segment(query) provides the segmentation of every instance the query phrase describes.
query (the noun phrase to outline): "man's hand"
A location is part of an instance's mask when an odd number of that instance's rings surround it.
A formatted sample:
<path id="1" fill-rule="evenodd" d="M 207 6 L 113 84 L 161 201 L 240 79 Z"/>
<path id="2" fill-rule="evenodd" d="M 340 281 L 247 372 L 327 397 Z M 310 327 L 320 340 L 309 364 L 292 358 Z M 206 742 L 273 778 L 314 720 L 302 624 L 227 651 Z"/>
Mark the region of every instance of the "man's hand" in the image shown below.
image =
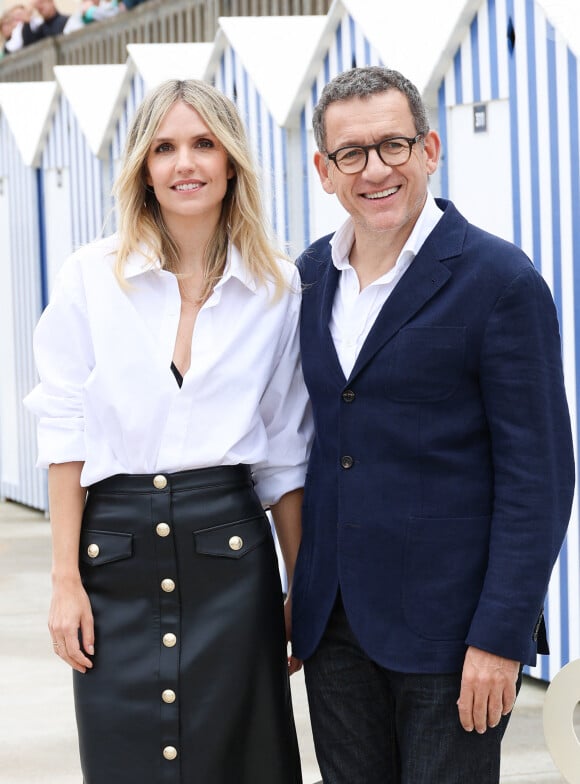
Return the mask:
<path id="1" fill-rule="evenodd" d="M 475 730 L 479 733 L 484 733 L 488 727 L 492 728 L 498 725 L 502 716 L 507 715 L 513 708 L 516 697 L 516 684 L 519 673 L 519 662 L 497 656 L 474 647 L 469 647 L 466 653 L 463 670 L 460 695 L 457 704 L 461 723 L 466 732 Z"/>

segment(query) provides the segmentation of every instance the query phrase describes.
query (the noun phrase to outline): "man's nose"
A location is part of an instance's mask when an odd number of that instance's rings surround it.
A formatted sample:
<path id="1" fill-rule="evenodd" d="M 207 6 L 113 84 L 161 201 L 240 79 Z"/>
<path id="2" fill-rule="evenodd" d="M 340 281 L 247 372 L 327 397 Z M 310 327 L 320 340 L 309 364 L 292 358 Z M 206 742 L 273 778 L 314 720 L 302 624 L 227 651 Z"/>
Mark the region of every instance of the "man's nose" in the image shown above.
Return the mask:
<path id="1" fill-rule="evenodd" d="M 365 168 L 365 172 L 372 176 L 373 174 L 377 174 L 379 176 L 384 176 L 385 170 L 393 168 L 388 164 L 384 162 L 380 156 L 377 148 L 372 149 L 368 150 L 367 164 Z"/>

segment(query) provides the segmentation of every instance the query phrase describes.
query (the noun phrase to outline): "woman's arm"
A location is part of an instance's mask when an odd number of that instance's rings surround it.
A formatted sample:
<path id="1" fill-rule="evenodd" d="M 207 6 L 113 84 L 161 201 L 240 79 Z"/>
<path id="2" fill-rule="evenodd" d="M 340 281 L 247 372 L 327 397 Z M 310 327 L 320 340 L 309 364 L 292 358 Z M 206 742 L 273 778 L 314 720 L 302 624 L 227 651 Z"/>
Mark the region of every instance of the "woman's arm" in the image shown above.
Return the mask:
<path id="1" fill-rule="evenodd" d="M 299 488 L 284 494 L 277 503 L 270 507 L 286 570 L 288 582 L 288 591 L 284 609 L 287 640 L 291 642 L 291 595 L 293 574 L 301 538 L 301 511 L 303 495 L 303 489 Z M 303 664 L 291 655 L 289 659 L 289 670 L 291 674 L 299 670 Z"/>
<path id="2" fill-rule="evenodd" d="M 93 666 L 91 661 L 84 653 L 94 654 L 94 630 L 92 613 L 88 596 L 81 582 L 78 564 L 80 531 L 86 493 L 80 482 L 82 462 L 50 464 L 48 474 L 49 504 L 52 532 L 52 578 L 53 590 L 48 623 L 56 653 L 73 668 L 82 673 Z M 79 628 L 81 633 L 83 653 L 79 638 Z"/>

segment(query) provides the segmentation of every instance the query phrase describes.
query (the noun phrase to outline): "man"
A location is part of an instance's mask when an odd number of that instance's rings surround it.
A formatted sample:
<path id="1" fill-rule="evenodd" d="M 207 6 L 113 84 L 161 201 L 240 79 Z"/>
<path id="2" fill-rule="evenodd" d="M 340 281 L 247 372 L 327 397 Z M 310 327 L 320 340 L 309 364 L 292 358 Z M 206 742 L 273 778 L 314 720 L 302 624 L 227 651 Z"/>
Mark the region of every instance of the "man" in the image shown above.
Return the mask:
<path id="1" fill-rule="evenodd" d="M 23 25 L 22 32 L 22 39 L 25 46 L 48 37 L 62 34 L 68 19 L 68 16 L 59 13 L 55 5 L 54 0 L 33 0 L 32 7 L 43 20 L 38 26 L 28 22 Z"/>
<path id="2" fill-rule="evenodd" d="M 542 607 L 551 571 L 568 525 L 574 482 L 572 442 L 563 381 L 557 316 L 549 290 L 526 256 L 514 246 L 469 224 L 449 201 L 432 199 L 427 185 L 439 162 L 440 138 L 429 126 L 424 105 L 415 87 L 397 71 L 368 66 L 340 74 L 325 87 L 312 118 L 318 150 L 314 160 L 324 191 L 337 197 L 350 216 L 337 232 L 314 243 L 298 260 L 304 282 L 301 351 L 317 429 L 305 489 L 302 544 L 294 578 L 293 654 L 304 661 L 315 745 L 324 784 L 498 784 L 500 745 L 520 682 L 521 667 L 546 651 Z"/>

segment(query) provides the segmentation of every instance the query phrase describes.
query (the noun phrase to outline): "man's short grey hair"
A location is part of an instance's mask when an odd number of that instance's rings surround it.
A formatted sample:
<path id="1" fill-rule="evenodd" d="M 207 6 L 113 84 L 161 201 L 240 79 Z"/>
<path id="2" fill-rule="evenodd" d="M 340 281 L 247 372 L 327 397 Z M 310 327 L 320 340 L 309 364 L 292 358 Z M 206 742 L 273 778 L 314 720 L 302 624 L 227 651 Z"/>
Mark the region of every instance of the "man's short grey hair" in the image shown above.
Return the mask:
<path id="1" fill-rule="evenodd" d="M 319 151 L 326 152 L 326 138 L 325 117 L 326 109 L 333 103 L 354 98 L 365 98 L 394 89 L 404 94 L 407 98 L 415 126 L 416 133 L 425 135 L 429 130 L 429 122 L 426 108 L 420 94 L 415 85 L 398 71 L 379 66 L 367 66 L 354 68 L 339 74 L 335 77 L 324 87 L 313 113 L 313 127 L 315 139 Z"/>

